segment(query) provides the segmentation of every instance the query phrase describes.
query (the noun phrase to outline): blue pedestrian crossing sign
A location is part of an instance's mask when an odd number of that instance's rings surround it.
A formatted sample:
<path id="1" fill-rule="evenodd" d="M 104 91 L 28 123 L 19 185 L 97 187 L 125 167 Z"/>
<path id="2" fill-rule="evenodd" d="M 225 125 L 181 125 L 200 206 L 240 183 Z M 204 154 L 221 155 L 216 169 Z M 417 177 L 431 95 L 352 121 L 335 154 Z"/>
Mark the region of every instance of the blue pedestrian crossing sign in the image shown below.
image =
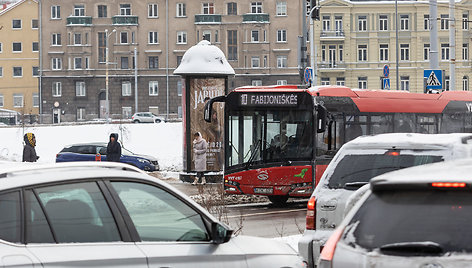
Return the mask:
<path id="1" fill-rule="evenodd" d="M 426 80 L 426 89 L 442 89 L 443 87 L 443 79 L 442 70 L 424 70 L 424 77 Z"/>
<path id="2" fill-rule="evenodd" d="M 313 68 L 309 67 L 306 67 L 305 71 L 304 72 L 304 77 L 305 83 L 309 84 L 310 83 L 313 81 Z"/>
<path id="3" fill-rule="evenodd" d="M 390 79 L 388 78 L 384 78 L 383 81 L 383 89 L 386 90 L 390 90 Z"/>

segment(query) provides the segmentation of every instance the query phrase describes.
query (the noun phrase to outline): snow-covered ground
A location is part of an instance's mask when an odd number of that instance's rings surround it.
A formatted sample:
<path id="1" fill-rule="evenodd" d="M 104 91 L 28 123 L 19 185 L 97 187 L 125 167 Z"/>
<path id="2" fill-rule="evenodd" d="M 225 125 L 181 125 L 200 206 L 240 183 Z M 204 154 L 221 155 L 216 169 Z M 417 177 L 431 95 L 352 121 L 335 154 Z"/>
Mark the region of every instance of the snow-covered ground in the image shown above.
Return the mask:
<path id="1" fill-rule="evenodd" d="M 150 155 L 156 157 L 159 161 L 160 166 L 162 170 L 173 171 L 178 171 L 182 170 L 182 123 L 162 123 L 158 124 L 105 124 L 83 125 L 61 126 L 27 126 L 23 128 L 0 127 L 0 159 L 11 161 L 22 161 L 23 137 L 24 133 L 31 132 L 35 134 L 37 143 L 36 151 L 40 158 L 37 162 L 55 162 L 56 155 L 64 146 L 76 143 L 99 142 L 108 142 L 110 133 L 118 133 L 124 147 L 135 153 Z"/>

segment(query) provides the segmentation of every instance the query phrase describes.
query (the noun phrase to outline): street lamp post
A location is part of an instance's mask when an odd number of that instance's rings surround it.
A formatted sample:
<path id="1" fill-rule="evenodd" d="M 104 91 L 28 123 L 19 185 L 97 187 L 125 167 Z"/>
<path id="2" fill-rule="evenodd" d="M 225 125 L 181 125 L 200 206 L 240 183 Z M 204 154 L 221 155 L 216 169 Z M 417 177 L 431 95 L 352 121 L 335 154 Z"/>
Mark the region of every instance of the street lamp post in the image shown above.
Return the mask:
<path id="1" fill-rule="evenodd" d="M 106 67 L 105 72 L 106 82 L 105 80 L 106 105 L 105 103 L 106 113 L 106 122 L 108 125 L 109 121 L 109 77 L 108 73 L 109 55 L 109 38 L 115 31 L 116 33 L 116 29 L 112 29 L 114 30 L 109 34 L 108 33 L 108 29 L 105 29 L 106 42 L 106 46 L 105 57 L 106 57 L 105 62 Z"/>

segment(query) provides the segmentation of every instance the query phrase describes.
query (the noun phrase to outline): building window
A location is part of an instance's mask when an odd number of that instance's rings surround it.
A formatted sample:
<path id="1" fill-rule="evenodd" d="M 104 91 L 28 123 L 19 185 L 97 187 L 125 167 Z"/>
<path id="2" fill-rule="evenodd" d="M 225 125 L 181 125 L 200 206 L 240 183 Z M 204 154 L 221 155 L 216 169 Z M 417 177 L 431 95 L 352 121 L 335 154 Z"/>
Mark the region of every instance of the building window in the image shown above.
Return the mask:
<path id="1" fill-rule="evenodd" d="M 148 18 L 158 18 L 158 4 L 149 4 L 148 7 Z"/>
<path id="2" fill-rule="evenodd" d="M 106 61 L 106 33 L 104 32 L 99 32 L 98 35 L 98 62 L 101 63 L 105 63 Z"/>
<path id="3" fill-rule="evenodd" d="M 4 107 L 4 98 L 2 94 L 0 94 L 0 107 Z"/>
<path id="4" fill-rule="evenodd" d="M 2 43 L 0 41 L 0 53 L 2 53 Z"/>
<path id="5" fill-rule="evenodd" d="M 149 95 L 152 96 L 157 96 L 159 92 L 159 88 L 158 81 L 150 81 L 149 84 Z"/>
<path id="6" fill-rule="evenodd" d="M 120 4 L 120 15 L 125 16 L 130 16 L 131 14 L 131 5 L 129 4 Z"/>
<path id="7" fill-rule="evenodd" d="M 277 33 L 277 42 L 287 42 L 287 30 L 278 30 Z"/>
<path id="8" fill-rule="evenodd" d="M 183 31 L 178 31 L 177 34 L 177 44 L 187 44 L 187 32 Z"/>
<path id="9" fill-rule="evenodd" d="M 400 15 L 400 30 L 405 31 L 409 30 L 409 15 Z"/>
<path id="10" fill-rule="evenodd" d="M 323 32 L 330 31 L 330 16 L 326 16 L 326 15 L 322 17 L 322 30 Z"/>
<path id="11" fill-rule="evenodd" d="M 59 33 L 54 33 L 52 34 L 51 45 L 54 46 L 60 46 L 62 45 L 61 38 L 61 34 Z"/>
<path id="12" fill-rule="evenodd" d="M 75 57 L 74 60 L 74 69 L 79 70 L 77 69 L 82 69 L 82 58 L 80 57 Z"/>
<path id="13" fill-rule="evenodd" d="M 204 30 L 202 36 L 203 36 L 203 40 L 205 40 L 211 42 L 211 30 Z"/>
<path id="14" fill-rule="evenodd" d="M 32 52 L 39 52 L 39 43 L 37 42 L 33 42 L 32 45 Z"/>
<path id="15" fill-rule="evenodd" d="M 449 91 L 450 89 L 450 78 L 449 76 L 445 76 L 444 85 L 444 89 L 445 91 Z"/>
<path id="16" fill-rule="evenodd" d="M 22 21 L 19 19 L 13 19 L 12 22 L 12 28 L 15 29 L 21 29 L 22 27 Z"/>
<path id="17" fill-rule="evenodd" d="M 78 108 L 77 109 L 77 120 L 85 120 L 85 108 L 80 107 Z"/>
<path id="18" fill-rule="evenodd" d="M 128 44 L 128 32 L 120 32 L 120 43 L 123 44 Z"/>
<path id="19" fill-rule="evenodd" d="M 61 10 L 60 6 L 56 5 L 52 5 L 54 6 L 51 6 L 51 19 L 59 19 L 61 18 L 61 14 L 60 10 Z"/>
<path id="20" fill-rule="evenodd" d="M 277 68 L 287 68 L 287 56 L 277 56 Z"/>
<path id="21" fill-rule="evenodd" d="M 33 77 L 35 77 L 39 76 L 39 67 L 37 66 L 33 66 L 32 69 L 32 73 Z"/>
<path id="22" fill-rule="evenodd" d="M 149 59 L 149 69 L 158 69 L 159 67 L 159 57 L 157 56 L 151 56 L 147 59 Z"/>
<path id="23" fill-rule="evenodd" d="M 62 83 L 60 82 L 53 82 L 52 85 L 52 96 L 55 97 L 61 97 L 62 93 Z"/>
<path id="24" fill-rule="evenodd" d="M 177 94 L 178 96 L 182 96 L 183 89 L 182 86 L 183 84 L 181 79 L 177 81 Z"/>
<path id="25" fill-rule="evenodd" d="M 279 16 L 286 16 L 287 14 L 287 2 L 283 1 L 284 2 L 277 2 L 276 5 L 276 15 Z"/>
<path id="26" fill-rule="evenodd" d="M 177 65 L 178 67 L 181 63 L 183 56 L 177 56 L 176 59 Z"/>
<path id="27" fill-rule="evenodd" d="M 343 77 L 337 77 L 336 80 L 336 85 L 339 86 L 345 86 L 345 78 Z"/>
<path id="28" fill-rule="evenodd" d="M 90 67 L 90 57 L 85 57 L 85 69 L 89 69 Z"/>
<path id="29" fill-rule="evenodd" d="M 358 19 L 358 31 L 367 31 L 367 16 L 359 16 Z"/>
<path id="30" fill-rule="evenodd" d="M 86 85 L 84 81 L 77 81 L 75 82 L 76 96 L 86 96 Z"/>
<path id="31" fill-rule="evenodd" d="M 343 45 L 338 45 L 339 55 L 339 61 L 342 62 L 343 62 Z"/>
<path id="32" fill-rule="evenodd" d="M 251 83 L 252 86 L 262 86 L 262 80 L 252 80 Z"/>
<path id="33" fill-rule="evenodd" d="M 202 14 L 214 14 L 214 3 L 202 3 Z"/>
<path id="34" fill-rule="evenodd" d="M 462 29 L 464 30 L 468 30 L 468 25 L 469 21 L 468 18 L 468 14 L 463 14 L 462 17 Z"/>
<path id="35" fill-rule="evenodd" d="M 466 43 L 462 45 L 462 60 L 468 60 L 468 43 Z"/>
<path id="36" fill-rule="evenodd" d="M 105 5 L 98 5 L 98 17 L 101 18 L 107 18 L 107 6 Z"/>
<path id="37" fill-rule="evenodd" d="M 335 16 L 335 27 L 336 35 L 339 36 L 343 34 L 343 25 L 342 16 Z"/>
<path id="38" fill-rule="evenodd" d="M 251 57 L 251 68 L 260 68 L 260 58 L 258 56 L 255 56 Z"/>
<path id="39" fill-rule="evenodd" d="M 258 14 L 263 13 L 262 4 L 262 2 L 251 2 L 251 13 L 255 13 Z"/>
<path id="40" fill-rule="evenodd" d="M 80 33 L 74 33 L 73 36 L 74 39 L 73 42 L 74 45 L 81 45 L 82 43 L 82 34 Z"/>
<path id="41" fill-rule="evenodd" d="M 389 54 L 388 51 L 388 44 L 380 44 L 380 53 L 379 60 L 382 61 L 388 61 Z"/>
<path id="42" fill-rule="evenodd" d="M 326 45 L 322 45 L 321 48 L 321 62 L 325 62 L 327 61 L 326 52 Z"/>
<path id="43" fill-rule="evenodd" d="M 25 106 L 24 105 L 23 94 L 13 94 L 13 106 L 17 108 Z"/>
<path id="44" fill-rule="evenodd" d="M 61 70 L 62 68 L 62 58 L 54 58 L 50 59 L 52 60 L 52 70 Z"/>
<path id="45" fill-rule="evenodd" d="M 122 107 L 122 118 L 125 119 L 130 119 L 132 115 L 132 107 Z"/>
<path id="46" fill-rule="evenodd" d="M 409 50 L 409 44 L 400 44 L 400 60 L 404 61 L 408 61 L 410 60 L 409 53 L 410 55 Z"/>
<path id="47" fill-rule="evenodd" d="M 358 45 L 358 61 L 367 61 L 367 45 Z"/>
<path id="48" fill-rule="evenodd" d="M 131 82 L 129 81 L 126 81 L 122 82 L 122 96 L 131 96 Z"/>
<path id="49" fill-rule="evenodd" d="M 179 17 L 186 17 L 186 4 L 184 3 L 177 3 L 176 8 L 176 16 Z"/>
<path id="50" fill-rule="evenodd" d="M 424 44 L 424 59 L 425 61 L 429 60 L 430 48 L 430 44 Z"/>
<path id="51" fill-rule="evenodd" d="M 277 80 L 277 85 L 287 85 L 287 80 Z"/>
<path id="52" fill-rule="evenodd" d="M 379 18 L 379 30 L 382 31 L 388 31 L 388 16 L 386 15 L 380 15 Z"/>
<path id="53" fill-rule="evenodd" d="M 22 52 L 22 43 L 20 42 L 14 42 L 12 45 L 13 52 L 16 53 Z"/>
<path id="54" fill-rule="evenodd" d="M 85 9 L 84 5 L 75 5 L 74 8 L 74 16 L 85 16 Z"/>
<path id="55" fill-rule="evenodd" d="M 37 29 L 39 28 L 39 24 L 38 19 L 32 19 L 32 23 L 31 25 L 32 29 Z"/>
<path id="56" fill-rule="evenodd" d="M 400 89 L 404 91 L 408 91 L 410 90 L 409 83 L 409 77 L 407 76 L 401 76 L 400 79 L 400 85 L 401 85 Z"/>
<path id="57" fill-rule="evenodd" d="M 13 77 L 21 77 L 23 76 L 22 67 L 13 67 Z"/>
<path id="58" fill-rule="evenodd" d="M 129 58 L 127 57 L 121 57 L 121 69 L 129 69 Z"/>
<path id="59" fill-rule="evenodd" d="M 3 77 L 3 67 L 0 67 L 0 77 Z"/>
<path id="60" fill-rule="evenodd" d="M 233 61 L 237 61 L 238 59 L 238 55 L 237 50 L 238 52 L 237 41 L 237 31 L 235 30 L 229 30 L 227 31 L 228 35 L 228 60 Z"/>
<path id="61" fill-rule="evenodd" d="M 441 44 L 441 60 L 449 60 L 449 44 Z"/>
<path id="62" fill-rule="evenodd" d="M 445 14 L 441 14 L 440 25 L 440 29 L 443 30 L 448 30 L 449 28 L 449 15 Z"/>
<path id="63" fill-rule="evenodd" d="M 157 44 L 159 43 L 158 38 L 158 32 L 149 32 L 149 35 L 148 44 Z"/>
<path id="64" fill-rule="evenodd" d="M 358 77 L 358 88 L 361 89 L 367 89 L 367 77 Z"/>
<path id="65" fill-rule="evenodd" d="M 430 25 L 429 14 L 425 14 L 424 17 L 424 30 L 428 31 L 430 29 Z"/>
<path id="66" fill-rule="evenodd" d="M 322 87 L 324 85 L 330 85 L 330 78 L 326 77 L 322 77 L 321 79 L 321 83 Z"/>
<path id="67" fill-rule="evenodd" d="M 252 30 L 251 33 L 251 42 L 259 42 L 259 31 L 257 30 Z"/>
<path id="68" fill-rule="evenodd" d="M 32 99 L 33 107 L 39 107 L 39 94 L 37 93 L 33 93 L 32 95 Z"/>
<path id="69" fill-rule="evenodd" d="M 467 76 L 463 76 L 462 83 L 462 90 L 464 91 L 468 91 L 469 89 L 468 77 Z"/>
<path id="70" fill-rule="evenodd" d="M 231 3 L 227 3 L 227 15 L 237 15 L 237 3 L 233 2 L 229 2 Z"/>

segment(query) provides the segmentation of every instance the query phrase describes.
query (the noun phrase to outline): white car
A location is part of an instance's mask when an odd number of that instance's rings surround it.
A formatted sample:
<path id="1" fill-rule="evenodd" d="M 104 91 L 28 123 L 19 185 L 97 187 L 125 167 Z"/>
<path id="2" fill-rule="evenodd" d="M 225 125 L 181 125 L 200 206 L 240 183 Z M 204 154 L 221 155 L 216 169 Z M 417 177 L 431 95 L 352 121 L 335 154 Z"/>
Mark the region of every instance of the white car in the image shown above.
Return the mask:
<path id="1" fill-rule="evenodd" d="M 387 172 L 418 165 L 463 158 L 472 157 L 472 134 L 430 134 L 396 133 L 394 134 L 382 134 L 374 136 L 363 136 L 347 143 L 340 149 L 328 166 L 321 178 L 308 203 L 305 231 L 298 244 L 299 252 L 309 265 L 309 267 L 313 267 L 317 261 L 322 248 L 334 230 L 341 222 L 344 217 L 347 203 L 351 195 L 358 189 L 369 182 L 373 177 Z"/>
<path id="2" fill-rule="evenodd" d="M 150 112 L 139 112 L 141 113 L 137 113 L 133 114 L 132 118 L 132 122 L 135 123 L 158 123 L 166 121 L 162 118 Z"/>
<path id="3" fill-rule="evenodd" d="M 0 173 L 0 265 L 6 267 L 190 267 L 304 267 L 303 261 L 288 244 L 269 239 L 241 236 L 233 237 L 231 230 L 189 198 L 168 184 L 150 176 L 135 167 L 119 163 L 103 162 L 80 162 L 40 165 L 31 163 L 12 166 L 2 165 Z"/>
<path id="4" fill-rule="evenodd" d="M 368 188 L 329 239 L 322 251 L 319 264 L 320 268 L 380 267 L 385 268 L 402 268 L 407 267 L 430 268 L 470 267 L 472 262 L 471 232 L 469 226 L 472 219 L 472 158 L 408 168 L 380 175 L 371 180 Z"/>

